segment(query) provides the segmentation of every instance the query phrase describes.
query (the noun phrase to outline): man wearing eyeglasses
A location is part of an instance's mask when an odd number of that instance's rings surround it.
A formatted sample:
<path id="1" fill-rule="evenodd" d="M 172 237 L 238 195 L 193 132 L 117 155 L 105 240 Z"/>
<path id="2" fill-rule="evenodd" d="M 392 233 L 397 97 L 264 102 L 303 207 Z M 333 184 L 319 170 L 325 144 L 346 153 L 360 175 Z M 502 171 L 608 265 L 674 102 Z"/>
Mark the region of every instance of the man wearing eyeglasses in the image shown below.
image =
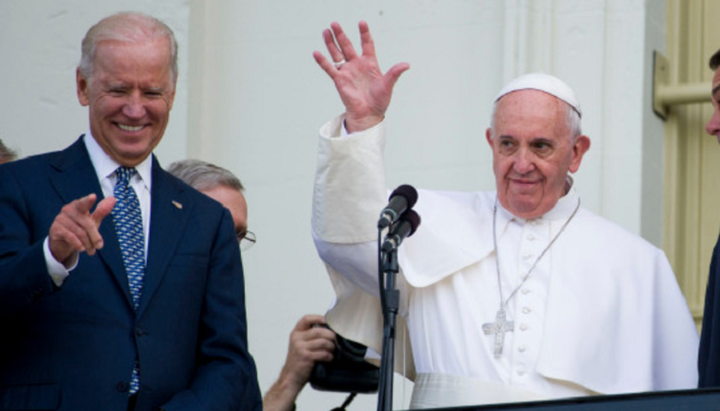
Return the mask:
<path id="1" fill-rule="evenodd" d="M 249 249 L 256 241 L 255 234 L 247 229 L 247 204 L 243 194 L 244 187 L 238 178 L 228 170 L 200 160 L 188 159 L 175 162 L 168 166 L 167 171 L 187 184 L 220 203 L 230 211 L 233 220 L 234 226 L 242 251 Z"/>
<path id="2" fill-rule="evenodd" d="M 300 392 L 308 382 L 312 368 L 316 361 L 331 361 L 334 347 L 335 332 L 323 327 L 314 327 L 319 324 L 326 324 L 322 315 L 307 314 L 299 320 L 291 333 L 286 361 L 277 380 L 266 393 L 263 399 L 263 410 L 268 411 L 291 411 Z M 248 250 L 256 241 L 255 234 L 247 229 L 247 204 L 243 194 L 244 188 L 239 179 L 230 171 L 221 167 L 199 160 L 188 159 L 174 162 L 166 170 L 199 191 L 219 202 L 230 211 L 242 252 Z"/>

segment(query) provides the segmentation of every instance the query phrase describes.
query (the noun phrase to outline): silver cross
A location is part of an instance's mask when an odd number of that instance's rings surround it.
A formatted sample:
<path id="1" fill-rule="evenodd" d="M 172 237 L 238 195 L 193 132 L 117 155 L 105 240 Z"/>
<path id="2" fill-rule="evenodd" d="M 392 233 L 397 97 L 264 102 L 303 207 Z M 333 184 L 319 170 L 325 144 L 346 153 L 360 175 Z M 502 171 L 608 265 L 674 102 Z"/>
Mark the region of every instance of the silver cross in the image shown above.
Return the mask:
<path id="1" fill-rule="evenodd" d="M 510 321 L 506 321 L 506 314 L 504 309 L 500 308 L 497 313 L 495 322 L 482 324 L 482 329 L 485 335 L 495 334 L 494 351 L 494 356 L 497 358 L 501 356 L 504 343 L 504 337 L 506 332 L 513 331 L 514 327 L 514 322 Z"/>

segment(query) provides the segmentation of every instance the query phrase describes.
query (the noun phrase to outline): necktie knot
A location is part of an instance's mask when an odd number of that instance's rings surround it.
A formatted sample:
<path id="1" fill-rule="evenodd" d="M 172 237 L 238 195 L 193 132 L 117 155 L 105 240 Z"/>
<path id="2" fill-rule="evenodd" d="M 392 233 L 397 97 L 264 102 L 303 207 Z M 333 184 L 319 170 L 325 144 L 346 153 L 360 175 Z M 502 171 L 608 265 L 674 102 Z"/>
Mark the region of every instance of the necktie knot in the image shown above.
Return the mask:
<path id="1" fill-rule="evenodd" d="M 123 166 L 117 168 L 115 172 L 117 177 L 116 187 L 121 185 L 125 187 L 129 185 L 130 181 L 135 174 L 137 170 L 133 167 L 121 167 Z"/>

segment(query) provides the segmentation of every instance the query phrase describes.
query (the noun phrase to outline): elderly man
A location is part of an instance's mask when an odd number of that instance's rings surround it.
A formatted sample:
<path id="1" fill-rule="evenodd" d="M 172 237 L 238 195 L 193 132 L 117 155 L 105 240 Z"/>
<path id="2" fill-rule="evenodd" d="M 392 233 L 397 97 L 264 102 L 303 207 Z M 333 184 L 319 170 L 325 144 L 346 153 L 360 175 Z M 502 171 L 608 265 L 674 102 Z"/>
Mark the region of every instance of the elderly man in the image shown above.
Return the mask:
<path id="1" fill-rule="evenodd" d="M 0 303 L 4 336 L 0 340 L 0 409 L 109 410 L 260 410 L 261 402 L 254 362 L 247 349 L 243 270 L 229 212 L 218 203 L 188 187 L 162 169 L 152 153 L 164 135 L 175 94 L 177 74 L 177 47 L 172 31 L 159 20 L 139 13 L 122 13 L 102 19 L 88 31 L 82 43 L 82 56 L 76 75 L 77 93 L 80 104 L 89 108 L 89 130 L 67 149 L 24 159 L 0 167 Z"/>
<path id="2" fill-rule="evenodd" d="M 699 359 L 699 387 L 720 387 L 720 287 L 717 283 L 720 272 L 720 238 L 713 253 L 706 293 L 706 300 L 702 328 L 702 335 L 700 343 Z M 720 144 L 720 49 L 711 58 L 709 62 L 710 68 L 715 71 L 712 82 L 711 96 L 714 112 L 706 127 L 706 132 L 710 135 L 715 136 Z"/>
<path id="3" fill-rule="evenodd" d="M 688 309 L 664 253 L 637 236 L 583 208 L 569 173 L 577 172 L 591 140 L 580 132 L 580 105 L 572 90 L 556 77 L 532 73 L 512 81 L 498 94 L 486 138 L 492 153 L 497 192 L 479 193 L 420 191 L 416 209 L 422 217 L 422 227 L 399 248 L 400 316 L 405 321 L 411 347 L 397 347 L 413 359 L 407 367 L 396 365 L 396 369 L 415 379 L 411 408 L 452 406 L 694 387 L 697 379 L 694 367 L 698 337 Z M 337 22 L 322 34 L 334 64 L 315 51 L 315 60 L 334 82 L 347 112 L 321 128 L 312 225 L 318 251 L 328 268 L 339 300 L 326 317 L 337 333 L 379 350 L 381 345 L 378 308 L 376 240 L 378 213 L 387 202 L 382 149 L 385 137 L 385 115 L 395 81 L 410 66 L 401 62 L 383 75 L 378 66 L 368 25 L 360 22 L 362 53 L 357 53 Z M 397 341 L 402 341 L 405 330 L 401 325 Z"/>
<path id="4" fill-rule="evenodd" d="M 292 411 L 298 396 L 308 381 L 313 367 L 316 361 L 331 361 L 334 347 L 334 333 L 326 328 L 314 326 L 325 323 L 323 316 L 308 314 L 300 319 L 291 333 L 286 360 L 279 377 L 263 397 L 263 410 L 268 411 Z M 217 201 L 230 211 L 241 249 L 246 250 L 256 241 L 253 233 L 248 231 L 247 216 L 247 204 L 243 194 L 244 187 L 238 178 L 227 169 L 199 160 L 188 159 L 175 162 L 168 166 L 167 171 L 180 179 L 189 185 Z"/>

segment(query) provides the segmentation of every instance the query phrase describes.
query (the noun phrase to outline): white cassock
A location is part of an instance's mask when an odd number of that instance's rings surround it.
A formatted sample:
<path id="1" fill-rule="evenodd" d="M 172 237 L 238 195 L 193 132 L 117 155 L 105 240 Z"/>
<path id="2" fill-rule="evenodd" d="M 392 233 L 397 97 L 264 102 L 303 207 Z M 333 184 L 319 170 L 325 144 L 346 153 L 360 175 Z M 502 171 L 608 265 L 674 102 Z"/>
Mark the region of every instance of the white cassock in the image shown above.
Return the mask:
<path id="1" fill-rule="evenodd" d="M 580 200 L 574 187 L 550 212 L 531 221 L 515 217 L 498 205 L 496 219 L 498 251 L 493 246 L 493 210 L 496 193 L 421 191 L 415 209 L 423 219 L 420 227 L 399 249 L 401 303 L 398 330 L 395 369 L 416 382 L 410 408 L 441 407 L 594 395 L 696 388 L 698 333 L 664 252 L 634 234 L 582 207 L 529 274 L 531 267 L 572 215 Z M 377 223 L 380 210 L 387 204 L 388 193 L 384 177 L 384 123 L 360 133 L 339 137 L 343 118 L 338 118 L 321 127 L 312 219 L 316 247 L 328 270 L 338 298 L 326 316 L 330 326 L 340 334 L 382 352 L 382 319 L 378 300 Z M 500 304 L 497 265 L 499 255 L 503 300 L 507 300 L 507 318 L 514 323 L 513 331 L 505 333 L 502 355 L 494 356 L 495 334 L 485 334 L 481 325 L 494 322 Z"/>

